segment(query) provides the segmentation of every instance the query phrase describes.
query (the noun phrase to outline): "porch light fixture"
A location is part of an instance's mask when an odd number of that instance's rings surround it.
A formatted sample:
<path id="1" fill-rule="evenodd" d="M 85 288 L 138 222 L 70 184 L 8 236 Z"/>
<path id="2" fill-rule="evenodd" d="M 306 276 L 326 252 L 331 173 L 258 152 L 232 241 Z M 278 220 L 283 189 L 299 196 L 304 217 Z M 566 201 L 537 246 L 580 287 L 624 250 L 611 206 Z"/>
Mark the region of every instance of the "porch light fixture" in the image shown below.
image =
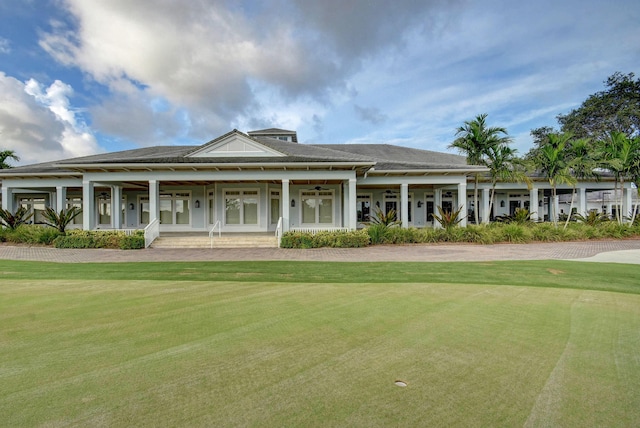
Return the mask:
<path id="1" fill-rule="evenodd" d="M 132 210 L 134 210 L 134 204 L 132 203 L 129 204 L 129 209 Z"/>
<path id="2" fill-rule="evenodd" d="M 417 206 L 419 208 L 421 208 L 423 206 L 423 202 L 422 201 L 418 201 Z"/>
<path id="3" fill-rule="evenodd" d="M 500 205 L 501 207 L 505 207 L 505 201 L 503 200 L 501 200 Z"/>
<path id="4" fill-rule="evenodd" d="M 291 201 L 291 207 L 294 208 L 295 206 L 295 201 L 293 198 Z"/>
<path id="5" fill-rule="evenodd" d="M 380 208 L 380 202 L 378 201 L 377 200 L 375 204 L 377 208 Z"/>
<path id="6" fill-rule="evenodd" d="M 543 202 L 544 201 L 540 200 L 538 202 L 539 207 L 542 207 L 543 206 Z"/>
<path id="7" fill-rule="evenodd" d="M 195 202 L 195 208 L 200 208 L 200 202 L 201 201 L 197 200 Z"/>

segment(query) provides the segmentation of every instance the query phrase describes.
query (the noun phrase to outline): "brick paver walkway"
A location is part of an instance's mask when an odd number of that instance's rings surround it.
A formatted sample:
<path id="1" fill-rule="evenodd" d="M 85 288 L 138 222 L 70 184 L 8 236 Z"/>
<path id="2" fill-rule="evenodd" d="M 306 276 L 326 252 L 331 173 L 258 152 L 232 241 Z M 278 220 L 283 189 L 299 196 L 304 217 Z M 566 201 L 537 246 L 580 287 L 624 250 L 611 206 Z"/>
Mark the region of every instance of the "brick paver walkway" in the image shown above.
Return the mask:
<path id="1" fill-rule="evenodd" d="M 214 249 L 163 249 L 125 250 L 85 249 L 57 249 L 42 247 L 0 245 L 0 259 L 13 260 L 29 260 L 71 263 L 94 262 L 137 262 L 182 261 L 218 261 L 287 260 L 324 261 L 417 261 L 423 262 L 448 261 L 534 260 L 557 259 L 577 259 L 590 257 L 605 252 L 625 250 L 640 250 L 640 240 L 605 241 L 519 244 L 475 245 L 471 244 L 447 245 L 410 245 L 376 246 L 352 249 L 335 249 L 329 248 L 302 250 L 258 248 Z"/>

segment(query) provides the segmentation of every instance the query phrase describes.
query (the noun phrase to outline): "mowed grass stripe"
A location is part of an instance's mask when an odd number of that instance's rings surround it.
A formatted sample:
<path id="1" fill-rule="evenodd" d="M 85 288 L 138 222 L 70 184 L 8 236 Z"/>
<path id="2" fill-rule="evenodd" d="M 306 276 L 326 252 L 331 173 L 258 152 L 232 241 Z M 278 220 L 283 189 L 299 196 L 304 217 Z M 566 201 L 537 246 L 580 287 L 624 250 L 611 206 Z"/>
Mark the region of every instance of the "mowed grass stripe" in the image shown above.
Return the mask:
<path id="1" fill-rule="evenodd" d="M 14 261 L 0 260 L 0 277 L 3 281 L 32 279 L 49 280 L 99 280 L 106 279 L 127 281 L 146 280 L 201 281 L 307 283 L 449 283 L 479 285 L 504 284 L 523 286 L 592 289 L 636 294 L 640 294 L 640 265 L 591 263 L 551 260 L 546 261 L 425 263 L 410 262 L 340 263 L 291 261 L 212 262 L 140 263 L 78 263 L 72 264 Z"/>
<path id="2" fill-rule="evenodd" d="M 494 425 L 613 425 L 637 425 L 640 411 L 639 320 L 640 296 L 596 291 L 487 285 L 412 283 L 295 284 L 188 281 L 75 281 L 19 281 L 3 282 L 0 289 L 3 328 L 0 341 L 0 414 L 8 415 L 7 425 L 111 425 L 272 426 Z M 400 378 L 409 384 L 400 389 L 392 383 Z"/>

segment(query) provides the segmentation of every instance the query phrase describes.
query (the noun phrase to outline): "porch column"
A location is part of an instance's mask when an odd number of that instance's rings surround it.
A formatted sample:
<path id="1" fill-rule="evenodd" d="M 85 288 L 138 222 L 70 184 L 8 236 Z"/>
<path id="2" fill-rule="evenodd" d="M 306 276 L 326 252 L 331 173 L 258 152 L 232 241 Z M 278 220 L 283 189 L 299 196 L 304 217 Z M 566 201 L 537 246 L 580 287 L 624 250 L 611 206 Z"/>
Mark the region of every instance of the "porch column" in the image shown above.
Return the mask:
<path id="1" fill-rule="evenodd" d="M 356 185 L 357 181 L 354 177 L 353 179 L 349 179 L 349 219 L 348 224 L 349 230 L 357 230 L 357 194 Z"/>
<path id="2" fill-rule="evenodd" d="M 462 227 L 466 227 L 467 225 L 468 212 L 467 207 L 467 184 L 466 180 L 458 184 L 458 189 L 457 193 L 458 197 L 458 203 L 459 205 L 458 208 L 453 207 L 455 212 L 456 209 L 460 208 L 460 216 L 462 216 L 462 221 L 458 224 Z"/>
<path id="3" fill-rule="evenodd" d="M 585 216 L 587 215 L 587 205 L 586 188 L 580 188 L 578 189 L 579 193 L 578 212 L 580 215 Z"/>
<path id="4" fill-rule="evenodd" d="M 442 208 L 442 190 L 441 188 L 438 188 L 434 189 L 434 213 L 438 215 L 439 215 L 439 211 L 438 207 Z M 439 222 L 434 219 L 433 220 L 433 225 L 434 229 L 437 228 L 442 228 L 442 227 Z"/>
<path id="5" fill-rule="evenodd" d="M 400 204 L 401 222 L 401 227 L 406 229 L 409 226 L 408 213 L 409 208 L 408 203 L 408 183 L 402 183 L 400 186 L 401 206 Z"/>
<path id="6" fill-rule="evenodd" d="M 112 191 L 111 193 L 112 197 L 111 206 L 112 224 L 114 229 L 122 229 L 122 187 L 117 185 L 112 187 Z"/>
<path id="7" fill-rule="evenodd" d="M 57 186 L 56 189 L 56 199 L 55 210 L 57 211 L 66 210 L 66 187 L 61 186 Z"/>
<path id="8" fill-rule="evenodd" d="M 282 231 L 284 232 L 289 231 L 290 227 L 290 199 L 291 201 L 290 192 L 290 183 L 289 179 L 283 179 L 282 182 L 282 217 L 283 221 L 282 226 Z"/>
<path id="9" fill-rule="evenodd" d="M 149 180 L 149 223 L 153 222 L 152 221 L 160 218 L 159 207 L 159 184 L 157 180 Z"/>
<path id="10" fill-rule="evenodd" d="M 483 224 L 488 224 L 490 220 L 490 213 L 489 209 L 490 203 L 490 188 L 482 188 L 482 209 L 480 213 L 481 219 Z"/>
<path id="11" fill-rule="evenodd" d="M 8 187 L 5 185 L 6 186 L 2 186 L 2 208 L 13 213 L 13 194 L 12 189 Z"/>
<path id="12" fill-rule="evenodd" d="M 83 216 L 83 230 L 93 230 L 95 226 L 95 217 L 94 208 L 95 204 L 94 197 L 94 183 L 90 181 L 83 181 L 83 198 L 82 202 Z"/>
<path id="13" fill-rule="evenodd" d="M 629 187 L 623 189 L 623 205 L 622 210 L 623 208 L 622 215 L 624 223 L 631 221 L 629 220 L 624 220 L 625 216 L 626 217 L 630 218 L 632 214 L 632 193 L 633 190 L 630 185 Z"/>
<path id="14" fill-rule="evenodd" d="M 342 181 L 342 217 L 341 226 L 348 228 L 349 226 L 349 213 L 350 205 L 349 200 L 350 202 L 349 188 L 348 181 Z"/>
<path id="15" fill-rule="evenodd" d="M 532 221 L 538 221 L 541 208 L 540 206 L 539 208 L 538 190 L 537 188 L 533 188 L 529 190 L 529 209 L 530 217 Z"/>

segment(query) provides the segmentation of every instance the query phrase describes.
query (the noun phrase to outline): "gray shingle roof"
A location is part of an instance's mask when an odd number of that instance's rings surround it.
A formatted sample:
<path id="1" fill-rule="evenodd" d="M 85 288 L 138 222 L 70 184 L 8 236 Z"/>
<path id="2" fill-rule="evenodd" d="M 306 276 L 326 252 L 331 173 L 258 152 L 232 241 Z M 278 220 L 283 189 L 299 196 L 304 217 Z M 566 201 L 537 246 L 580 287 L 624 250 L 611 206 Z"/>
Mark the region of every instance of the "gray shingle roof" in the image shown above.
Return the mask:
<path id="1" fill-rule="evenodd" d="M 3 171 L 0 175 L 9 175 L 48 173 L 66 173 L 75 172 L 71 168 L 83 166 L 117 164 L 237 164 L 248 163 L 252 164 L 313 163 L 325 162 L 330 163 L 340 163 L 369 164 L 379 171 L 425 170 L 444 169 L 469 171 L 480 167 L 467 165 L 465 157 L 457 155 L 385 144 L 300 144 L 260 135 L 250 136 L 239 131 L 234 130 L 201 146 L 156 146 L 88 156 L 15 168 Z M 252 139 L 269 148 L 285 155 L 284 157 L 191 157 L 190 154 L 232 134 L 236 134 Z M 263 132 L 267 134 L 286 130 L 268 129 Z"/>
<path id="2" fill-rule="evenodd" d="M 452 154 L 384 144 L 332 144 L 328 145 L 314 145 L 317 147 L 330 148 L 334 150 L 349 153 L 356 153 L 363 157 L 376 161 L 375 170 L 401 170 L 440 169 L 474 169 L 475 167 L 467 164 L 466 157 Z"/>

